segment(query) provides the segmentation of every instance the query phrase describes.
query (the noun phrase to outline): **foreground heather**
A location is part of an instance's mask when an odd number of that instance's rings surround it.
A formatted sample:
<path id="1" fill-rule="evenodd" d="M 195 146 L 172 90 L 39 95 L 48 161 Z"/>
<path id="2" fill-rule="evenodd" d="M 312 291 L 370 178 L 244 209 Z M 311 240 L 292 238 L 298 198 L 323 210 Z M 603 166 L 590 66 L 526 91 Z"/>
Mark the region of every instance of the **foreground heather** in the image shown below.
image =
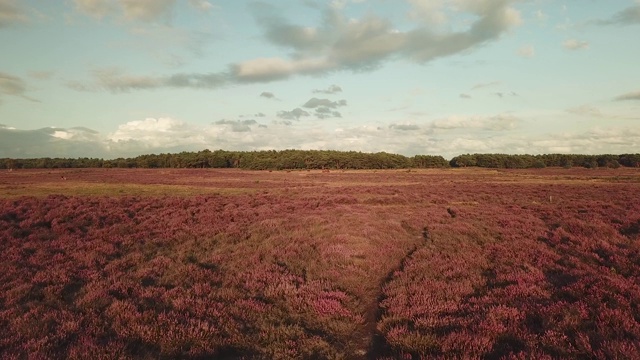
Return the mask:
<path id="1" fill-rule="evenodd" d="M 65 173 L 66 180 L 57 184 L 58 173 L 0 174 L 0 187 L 14 192 L 18 186 L 57 190 L 61 195 L 10 198 L 0 201 L 0 326 L 0 353 L 7 358 L 365 358 L 618 358 L 639 356 L 640 330 L 639 246 L 640 208 L 634 198 L 640 188 L 636 172 L 576 172 L 548 169 L 538 172 L 439 171 L 407 172 L 285 173 L 177 170 L 170 172 L 101 170 Z M 105 184 L 120 184 L 125 193 L 91 195 L 96 187 L 105 190 Z M 158 195 L 157 186 L 165 186 L 181 196 Z"/>

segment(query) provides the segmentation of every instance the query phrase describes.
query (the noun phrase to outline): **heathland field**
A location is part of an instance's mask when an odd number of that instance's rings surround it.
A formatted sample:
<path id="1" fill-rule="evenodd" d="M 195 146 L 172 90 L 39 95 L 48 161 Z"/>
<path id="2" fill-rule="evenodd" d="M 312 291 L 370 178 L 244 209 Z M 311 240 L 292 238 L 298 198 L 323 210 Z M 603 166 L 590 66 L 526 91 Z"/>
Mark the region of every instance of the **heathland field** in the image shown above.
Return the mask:
<path id="1" fill-rule="evenodd" d="M 331 359 L 510 359 L 640 359 L 640 169 L 548 168 L 532 170 L 500 170 L 474 169 L 358 171 L 260 171 L 192 169 L 74 169 L 1 171 L 0 182 L 0 354 L 3 359 L 156 359 L 160 358 Z"/>

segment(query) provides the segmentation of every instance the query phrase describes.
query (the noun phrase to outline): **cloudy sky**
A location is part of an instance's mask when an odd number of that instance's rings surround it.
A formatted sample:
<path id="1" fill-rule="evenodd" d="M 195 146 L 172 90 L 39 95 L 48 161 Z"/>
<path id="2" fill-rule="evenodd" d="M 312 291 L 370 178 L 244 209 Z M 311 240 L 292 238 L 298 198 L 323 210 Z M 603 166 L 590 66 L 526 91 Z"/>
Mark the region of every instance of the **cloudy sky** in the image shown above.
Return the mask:
<path id="1" fill-rule="evenodd" d="M 640 152 L 640 0 L 287 0 L 269 1 L 175 0 L 0 0 L 0 157 L 94 157 L 111 158 L 149 153 L 201 150 L 327 149 L 453 156 L 464 153 L 617 153 Z"/>

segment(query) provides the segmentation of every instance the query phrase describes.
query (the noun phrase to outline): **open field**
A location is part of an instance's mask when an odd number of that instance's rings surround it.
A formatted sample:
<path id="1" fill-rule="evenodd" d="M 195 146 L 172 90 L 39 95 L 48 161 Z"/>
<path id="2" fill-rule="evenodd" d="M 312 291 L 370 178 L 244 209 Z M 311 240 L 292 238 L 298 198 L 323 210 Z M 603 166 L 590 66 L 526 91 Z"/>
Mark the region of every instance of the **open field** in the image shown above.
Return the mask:
<path id="1" fill-rule="evenodd" d="M 635 168 L 503 170 L 469 169 L 361 171 L 257 171 L 194 169 L 85 169 L 0 171 L 0 330 L 0 353 L 3 358 L 137 359 L 178 358 L 198 359 L 213 358 L 279 359 L 300 358 L 353 359 L 438 358 L 442 359 L 561 358 L 640 358 L 640 170 Z"/>

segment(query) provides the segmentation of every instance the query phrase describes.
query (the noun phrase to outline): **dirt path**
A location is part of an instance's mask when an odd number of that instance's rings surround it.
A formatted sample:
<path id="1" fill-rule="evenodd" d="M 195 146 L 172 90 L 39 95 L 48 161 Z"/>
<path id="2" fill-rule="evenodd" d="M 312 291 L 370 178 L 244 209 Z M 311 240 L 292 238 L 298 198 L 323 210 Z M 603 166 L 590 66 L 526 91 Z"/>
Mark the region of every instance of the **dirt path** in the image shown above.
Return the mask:
<path id="1" fill-rule="evenodd" d="M 366 359 L 374 360 L 387 353 L 389 349 L 383 334 L 380 333 L 377 328 L 377 324 L 383 315 L 383 310 L 380 306 L 380 304 L 384 299 L 384 295 L 383 290 L 385 285 L 393 279 L 396 272 L 403 270 L 406 263 L 413 255 L 417 251 L 426 245 L 427 243 L 426 239 L 421 239 L 420 244 L 411 249 L 391 271 L 387 275 L 384 280 L 380 281 L 378 296 L 375 303 L 371 303 L 366 314 L 366 327 L 369 332 L 369 347 L 366 355 Z"/>
<path id="2" fill-rule="evenodd" d="M 392 280 L 397 271 L 402 271 L 408 259 L 412 257 L 414 253 L 428 244 L 430 240 L 428 233 L 418 231 L 414 229 L 406 229 L 408 234 L 412 239 L 406 242 L 415 244 L 398 260 L 389 264 L 391 266 L 386 274 L 382 277 L 370 282 L 377 284 L 375 289 L 366 300 L 366 306 L 363 312 L 364 321 L 359 330 L 353 334 L 353 339 L 350 343 L 354 345 L 356 359 L 376 359 L 388 352 L 387 345 L 384 336 L 377 330 L 377 325 L 383 314 L 380 303 L 384 298 L 383 290 L 385 285 Z"/>

